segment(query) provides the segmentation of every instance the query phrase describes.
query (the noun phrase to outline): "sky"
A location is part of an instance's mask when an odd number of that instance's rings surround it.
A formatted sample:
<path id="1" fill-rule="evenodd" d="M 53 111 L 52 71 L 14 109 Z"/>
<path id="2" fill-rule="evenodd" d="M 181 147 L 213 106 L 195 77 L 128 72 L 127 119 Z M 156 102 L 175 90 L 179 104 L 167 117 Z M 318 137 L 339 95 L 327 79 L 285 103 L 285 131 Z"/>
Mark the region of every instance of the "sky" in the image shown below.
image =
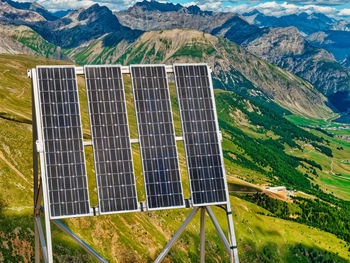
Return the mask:
<path id="1" fill-rule="evenodd" d="M 298 0 L 276 1 L 269 1 L 247 0 L 243 1 L 237 0 L 171 0 L 157 0 L 160 2 L 166 2 L 179 3 L 185 6 L 198 5 L 203 10 L 209 10 L 229 12 L 228 11 L 239 13 L 248 12 L 254 9 L 256 9 L 267 15 L 279 16 L 303 12 L 319 12 L 332 17 L 350 20 L 350 0 Z M 86 8 L 96 3 L 106 6 L 115 11 L 124 10 L 138 2 L 143 0 L 35 0 L 40 4 L 51 11 L 55 11 L 71 9 Z M 34 1 L 28 0 L 16 0 L 23 2 Z"/>

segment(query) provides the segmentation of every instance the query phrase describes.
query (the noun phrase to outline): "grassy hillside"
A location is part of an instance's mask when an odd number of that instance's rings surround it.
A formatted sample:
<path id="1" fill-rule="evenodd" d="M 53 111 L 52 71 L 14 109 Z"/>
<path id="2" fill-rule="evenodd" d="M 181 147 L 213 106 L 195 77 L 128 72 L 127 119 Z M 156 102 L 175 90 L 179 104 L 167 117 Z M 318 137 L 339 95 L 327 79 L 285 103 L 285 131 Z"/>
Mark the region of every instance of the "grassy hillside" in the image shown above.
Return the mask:
<path id="1" fill-rule="evenodd" d="M 71 59 L 79 64 L 98 64 L 119 63 L 125 65 L 139 63 L 151 63 L 196 62 L 206 61 L 212 68 L 214 73 L 214 87 L 227 90 L 232 90 L 244 96 L 263 101 L 282 112 L 290 111 L 302 116 L 317 118 L 331 118 L 334 114 L 325 104 L 326 99 L 307 82 L 251 54 L 237 45 L 225 39 L 216 37 L 199 31 L 180 29 L 149 32 L 144 34 L 133 43 L 122 41 L 115 45 L 109 45 L 108 36 L 90 42 L 88 45 L 64 51 Z"/>
<path id="2" fill-rule="evenodd" d="M 287 117 L 287 119 L 296 124 L 305 128 L 317 136 L 324 138 L 326 144 L 332 151 L 332 155 L 330 156 L 321 152 L 311 144 L 302 144 L 300 149 L 287 149 L 288 154 L 295 156 L 309 159 L 317 163 L 320 167 L 304 167 L 300 170 L 304 173 L 308 173 L 314 184 L 318 184 L 323 191 L 331 193 L 343 199 L 350 200 L 350 165 L 348 164 L 350 153 L 350 141 L 337 137 L 337 135 L 350 135 L 350 129 L 346 128 L 347 125 L 333 122 L 329 120 L 310 120 L 302 118 L 299 116 L 292 115 Z"/>
<path id="3" fill-rule="evenodd" d="M 29 261 L 33 258 L 33 233 L 32 210 L 31 118 L 30 80 L 26 78 L 26 69 L 39 64 L 60 64 L 64 62 L 23 56 L 0 55 L 0 110 L 2 114 L 0 120 L 0 217 L 0 261 L 10 262 Z M 224 137 L 225 163 L 230 182 L 236 182 L 234 178 L 238 176 L 257 183 L 294 183 L 289 181 L 290 172 L 300 178 L 300 186 L 306 182 L 298 173 L 294 172 L 292 159 L 282 151 L 281 145 L 293 144 L 296 138 L 306 140 L 317 140 L 307 133 L 288 122 L 284 122 L 279 115 L 275 115 L 265 107 L 253 103 L 229 92 L 216 92 L 220 123 Z M 273 217 L 269 212 L 254 204 L 232 196 L 232 201 L 238 246 L 241 262 L 312 262 L 315 257 L 327 259 L 331 262 L 346 262 L 349 257 L 349 245 L 332 234 L 297 223 Z M 155 258 L 188 213 L 188 209 L 138 213 L 63 220 L 67 225 L 81 236 L 94 248 L 112 262 L 148 262 Z M 198 262 L 199 232 L 199 218 L 196 218 L 166 259 L 170 262 Z M 87 255 L 60 231 L 53 227 L 54 247 L 54 257 L 57 262 L 90 262 L 91 258 Z M 211 223 L 207 219 L 207 262 L 218 262 L 227 261 L 227 256 Z M 136 138 L 136 124 L 131 93 L 130 80 L 126 76 L 125 81 L 131 137 Z M 138 147 L 133 147 L 139 201 L 144 200 L 143 183 Z M 86 95 L 83 86 L 84 80 L 79 77 L 80 97 L 82 104 L 84 137 L 88 139 L 89 135 Z M 94 178 L 91 149 L 87 148 L 88 174 L 92 206 L 97 204 L 96 190 L 94 186 Z M 274 174 L 280 169 L 278 165 L 270 167 L 261 162 L 265 150 L 276 158 L 276 163 L 287 161 L 286 174 Z M 189 195 L 186 174 L 183 145 L 179 142 L 179 149 L 182 178 L 186 197 Z M 170 87 L 177 135 L 181 135 L 181 128 L 173 83 Z M 224 212 L 220 209 L 215 209 L 220 223 L 225 227 Z M 264 126 L 256 122 L 254 115 L 263 116 L 268 126 Z M 260 145 L 255 153 L 250 151 L 249 145 L 254 143 Z M 287 136 L 283 131 L 284 127 L 290 129 L 292 136 Z M 255 159 L 254 154 L 261 156 Z M 269 138 L 275 138 L 274 143 Z M 264 146 L 263 141 L 269 142 Z M 277 150 L 277 154 L 270 150 Z"/>

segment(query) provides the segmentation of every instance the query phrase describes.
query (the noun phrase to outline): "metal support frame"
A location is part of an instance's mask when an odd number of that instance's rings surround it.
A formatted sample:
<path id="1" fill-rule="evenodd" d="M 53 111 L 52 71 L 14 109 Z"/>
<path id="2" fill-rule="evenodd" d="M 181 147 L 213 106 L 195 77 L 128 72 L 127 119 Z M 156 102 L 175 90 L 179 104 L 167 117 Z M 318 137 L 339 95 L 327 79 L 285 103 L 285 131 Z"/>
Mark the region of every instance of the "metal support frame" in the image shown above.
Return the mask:
<path id="1" fill-rule="evenodd" d="M 184 231 L 187 226 L 194 217 L 197 212 L 198 212 L 199 208 L 200 207 L 195 207 L 188 216 L 180 227 L 172 238 L 169 242 L 164 248 L 163 251 L 162 251 L 154 262 L 155 263 L 160 263 L 165 257 L 168 253 L 171 248 L 175 243 Z"/>
<path id="2" fill-rule="evenodd" d="M 205 207 L 201 207 L 200 222 L 200 263 L 204 263 L 205 261 L 205 210 L 206 212 Z"/>
<path id="3" fill-rule="evenodd" d="M 41 258 L 47 263 L 53 263 L 53 257 L 51 233 L 51 221 L 48 206 L 48 195 L 46 183 L 44 152 L 42 143 L 43 137 L 41 129 L 41 120 L 36 118 L 40 115 L 38 84 L 37 82 L 36 69 L 32 69 L 27 72 L 32 81 L 32 119 L 33 149 L 33 169 L 34 191 L 34 216 L 35 244 L 35 263 L 40 263 Z M 191 212 L 154 262 L 159 263 L 163 260 L 185 229 L 195 216 L 200 209 L 200 262 L 205 263 L 205 216 L 207 212 L 217 231 L 221 240 L 230 256 L 230 263 L 239 263 L 238 254 L 231 209 L 229 195 L 227 190 L 227 199 L 226 208 L 228 227 L 228 241 L 210 206 L 202 206 L 194 207 Z M 58 219 L 52 219 L 53 223 L 75 241 L 79 245 L 99 262 L 106 263 L 105 259 L 89 246 Z M 122 66 L 122 74 L 130 74 L 129 67 Z M 173 73 L 173 66 L 166 65 L 166 73 Z M 84 74 L 83 67 L 76 67 L 76 74 Z M 41 214 L 44 213 L 45 233 L 41 220 Z M 92 141 L 84 141 L 84 146 L 92 146 Z M 131 139 L 129 143 L 139 143 L 139 139 Z M 176 137 L 176 141 L 183 141 L 183 137 Z M 139 208 L 140 212 L 147 211 L 147 208 Z M 99 215 L 98 208 L 93 210 L 98 212 L 90 215 Z M 220 141 L 222 141 L 222 134 L 218 131 Z M 187 199 L 190 207 L 192 207 L 191 199 Z M 43 201 L 44 207 L 40 206 Z M 40 168 L 40 177 L 39 174 L 39 166 Z"/>
<path id="4" fill-rule="evenodd" d="M 229 231 L 228 236 L 230 243 L 227 239 L 216 218 L 210 206 L 202 206 L 200 207 L 195 207 L 188 216 L 162 251 L 154 262 L 155 263 L 159 263 L 163 260 L 170 250 L 175 243 L 179 238 L 193 218 L 200 209 L 200 263 L 205 263 L 205 220 L 206 210 L 208 213 L 209 217 L 213 223 L 218 233 L 221 240 L 230 256 L 230 263 L 239 263 L 237 248 L 235 241 L 235 236 L 233 229 L 233 225 L 228 224 Z M 228 222 L 233 222 L 231 213 L 227 213 Z M 226 207 L 226 211 L 230 210 L 228 204 Z"/>

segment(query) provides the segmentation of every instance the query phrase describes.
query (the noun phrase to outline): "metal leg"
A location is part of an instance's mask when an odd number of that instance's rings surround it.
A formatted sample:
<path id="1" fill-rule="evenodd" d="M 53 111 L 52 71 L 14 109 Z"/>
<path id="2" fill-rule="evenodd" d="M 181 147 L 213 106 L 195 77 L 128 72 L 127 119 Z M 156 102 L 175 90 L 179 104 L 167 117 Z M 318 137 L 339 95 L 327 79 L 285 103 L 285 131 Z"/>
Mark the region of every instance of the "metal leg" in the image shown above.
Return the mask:
<path id="1" fill-rule="evenodd" d="M 34 219 L 35 240 L 35 263 L 40 263 L 40 244 L 39 231 L 36 223 Z"/>
<path id="2" fill-rule="evenodd" d="M 44 199 L 44 206 L 45 224 L 46 233 L 47 251 L 47 255 L 48 263 L 53 263 L 53 255 L 52 244 L 50 219 L 48 205 L 48 200 L 47 191 L 43 191 Z M 47 183 L 42 178 L 41 183 L 43 184 Z M 44 251 L 43 254 L 45 253 Z M 46 187 L 45 188 L 46 190 Z"/>
<path id="3" fill-rule="evenodd" d="M 200 262 L 203 263 L 205 262 L 205 214 L 206 210 L 205 207 L 201 207 L 200 222 Z"/>
<path id="4" fill-rule="evenodd" d="M 38 172 L 38 154 L 36 149 L 37 133 L 37 128 L 34 97 L 34 92 L 32 87 L 32 136 L 33 144 L 32 142 L 33 154 L 33 175 L 34 197 L 34 222 L 35 244 L 35 263 L 40 263 L 40 243 L 39 232 L 38 227 L 36 223 L 36 215 L 37 217 L 36 205 L 38 201 L 39 194 L 38 187 L 39 189 Z M 40 213 L 39 211 L 39 215 L 40 217 Z"/>
<path id="5" fill-rule="evenodd" d="M 213 212 L 210 206 L 207 206 L 206 208 L 210 218 L 212 221 L 219 235 L 219 236 L 223 243 L 226 249 L 229 254 L 231 253 L 230 245 L 228 241 L 216 218 L 215 217 Z"/>
<path id="6" fill-rule="evenodd" d="M 239 263 L 238 253 L 236 240 L 234 230 L 234 226 L 233 221 L 231 208 L 230 204 L 230 200 L 228 198 L 227 207 L 227 213 L 228 229 L 228 233 L 230 244 L 230 250 L 231 250 L 230 254 L 231 262 L 234 263 Z"/>
<path id="7" fill-rule="evenodd" d="M 199 207 L 195 207 L 180 227 L 172 238 L 154 262 L 155 263 L 160 263 L 164 258 L 167 254 L 171 248 L 183 232 L 187 226 L 194 217 L 197 212 L 199 209 Z"/>
<path id="8" fill-rule="evenodd" d="M 49 261 L 48 259 L 47 248 L 45 240 L 45 238 L 41 222 L 40 216 L 35 218 L 35 224 L 38 230 L 38 234 L 40 238 L 41 248 L 42 246 L 42 252 L 44 260 L 45 263 Z"/>
<path id="9" fill-rule="evenodd" d="M 52 244 L 51 235 L 51 231 L 49 211 L 47 186 L 45 173 L 46 171 L 44 163 L 45 158 L 43 151 L 38 151 L 36 148 L 36 140 L 42 140 L 43 137 L 41 129 L 37 127 L 41 127 L 40 123 L 40 119 L 33 118 L 34 122 L 33 122 L 35 127 L 33 137 L 33 161 L 37 159 L 37 152 L 39 152 L 40 160 L 41 183 L 40 185 L 42 188 L 42 195 L 44 203 L 45 223 L 46 234 L 47 254 L 47 262 L 52 263 L 53 261 Z M 32 106 L 33 116 L 40 116 L 39 100 L 39 96 L 36 70 L 32 69 L 31 75 L 32 79 Z M 36 199 L 41 195 L 37 195 L 38 191 L 38 179 L 34 182 L 35 194 L 34 198 L 35 204 L 35 209 L 38 203 Z M 34 169 L 38 170 L 37 161 L 33 163 Z M 43 254 L 45 254 L 43 247 Z M 40 232 L 39 225 L 38 227 Z"/>

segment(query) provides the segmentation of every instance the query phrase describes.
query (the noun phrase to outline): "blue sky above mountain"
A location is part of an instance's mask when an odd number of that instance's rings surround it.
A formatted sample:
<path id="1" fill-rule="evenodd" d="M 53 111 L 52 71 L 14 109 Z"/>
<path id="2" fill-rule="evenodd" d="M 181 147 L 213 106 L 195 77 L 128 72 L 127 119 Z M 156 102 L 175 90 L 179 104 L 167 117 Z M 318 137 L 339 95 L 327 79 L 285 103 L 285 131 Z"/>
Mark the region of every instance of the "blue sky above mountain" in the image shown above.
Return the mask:
<path id="1" fill-rule="evenodd" d="M 226 11 L 230 11 L 239 13 L 246 12 L 256 9 L 267 15 L 279 16 L 304 12 L 311 13 L 315 12 L 322 13 L 331 17 L 340 18 L 350 20 L 350 4 L 349 0 L 335 0 L 331 1 L 323 0 L 299 0 L 277 1 L 269 1 L 247 0 L 244 1 L 234 0 L 174 0 L 170 1 L 160 0 L 160 2 L 166 2 L 179 3 L 185 6 L 193 5 L 197 5 L 203 10 Z M 124 10 L 141 0 L 52 0 L 37 0 L 37 2 L 51 11 L 55 11 L 71 9 L 77 9 L 82 7 L 86 8 L 96 3 L 106 6 L 115 11 Z M 28 0 L 19 0 L 22 2 L 28 2 Z"/>

